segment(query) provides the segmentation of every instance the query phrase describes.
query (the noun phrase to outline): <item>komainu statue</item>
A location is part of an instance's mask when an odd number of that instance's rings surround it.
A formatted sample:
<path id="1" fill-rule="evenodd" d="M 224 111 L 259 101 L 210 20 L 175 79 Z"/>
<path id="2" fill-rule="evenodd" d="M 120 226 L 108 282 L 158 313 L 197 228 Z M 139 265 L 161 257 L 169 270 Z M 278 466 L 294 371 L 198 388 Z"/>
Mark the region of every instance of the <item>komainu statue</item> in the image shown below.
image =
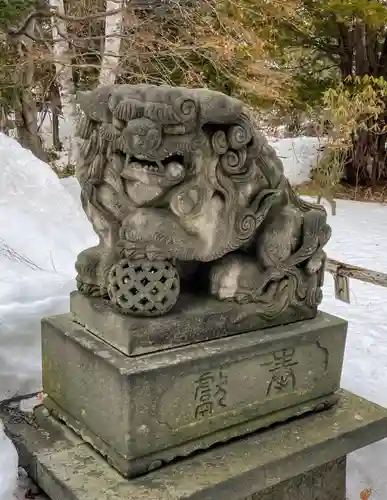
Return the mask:
<path id="1" fill-rule="evenodd" d="M 82 115 L 77 133 L 79 140 L 77 177 L 81 185 L 83 207 L 99 238 L 99 244 L 82 252 L 76 262 L 78 288 L 83 294 L 105 298 L 122 313 L 140 316 L 160 316 L 171 310 L 183 292 L 208 294 L 222 301 L 234 301 L 240 304 L 253 302 L 264 318 L 274 318 L 290 307 L 307 307 L 316 309 L 321 300 L 325 258 L 323 250 L 331 235 L 325 210 L 296 196 L 284 175 L 282 164 L 261 132 L 254 127 L 242 102 L 223 94 L 205 89 L 191 89 L 143 84 L 105 86 L 78 95 Z"/>

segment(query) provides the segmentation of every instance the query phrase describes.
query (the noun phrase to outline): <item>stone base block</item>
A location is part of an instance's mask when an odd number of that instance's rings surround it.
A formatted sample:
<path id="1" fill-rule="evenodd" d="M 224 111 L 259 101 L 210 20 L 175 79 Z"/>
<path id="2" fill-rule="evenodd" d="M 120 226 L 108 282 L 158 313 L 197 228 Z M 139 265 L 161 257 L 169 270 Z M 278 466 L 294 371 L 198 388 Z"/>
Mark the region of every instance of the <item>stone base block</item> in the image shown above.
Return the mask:
<path id="1" fill-rule="evenodd" d="M 6 430 L 18 448 L 21 465 L 52 500 L 216 500 L 345 500 L 345 456 L 355 450 L 387 437 L 387 410 L 345 391 L 340 391 L 339 403 L 327 411 L 311 414 L 207 450 L 132 480 L 126 480 L 117 472 L 95 451 L 64 425 L 50 416 L 42 417 L 41 424 L 15 410 L 0 407 L 0 419 L 4 420 Z"/>
<path id="2" fill-rule="evenodd" d="M 99 298 L 89 297 L 77 292 L 72 292 L 70 299 L 70 309 L 75 321 L 119 350 L 131 356 L 144 354 L 238 334 L 314 318 L 317 313 L 316 308 L 303 307 L 287 309 L 284 313 L 272 320 L 265 320 L 257 311 L 257 305 L 253 303 L 242 305 L 231 302 L 222 302 L 211 297 L 195 296 L 184 294 L 180 297 L 179 302 L 171 312 L 165 316 L 153 318 L 144 318 L 125 315 L 120 313 L 112 307 L 109 301 Z"/>
<path id="3" fill-rule="evenodd" d="M 44 404 L 54 415 L 65 422 L 104 456 L 126 477 L 133 477 L 159 467 L 175 458 L 245 434 L 304 413 L 328 407 L 336 401 L 335 391 L 339 389 L 346 335 L 347 322 L 320 312 L 315 319 L 264 331 L 247 333 L 147 355 L 128 357 L 72 321 L 70 314 L 44 320 L 42 326 L 43 352 L 43 387 L 48 396 Z"/>
<path id="4" fill-rule="evenodd" d="M 254 494 L 243 500 L 342 500 L 346 500 L 346 457 L 342 457 L 315 468 L 307 472 L 282 482 L 275 486 L 268 488 L 261 492 Z"/>

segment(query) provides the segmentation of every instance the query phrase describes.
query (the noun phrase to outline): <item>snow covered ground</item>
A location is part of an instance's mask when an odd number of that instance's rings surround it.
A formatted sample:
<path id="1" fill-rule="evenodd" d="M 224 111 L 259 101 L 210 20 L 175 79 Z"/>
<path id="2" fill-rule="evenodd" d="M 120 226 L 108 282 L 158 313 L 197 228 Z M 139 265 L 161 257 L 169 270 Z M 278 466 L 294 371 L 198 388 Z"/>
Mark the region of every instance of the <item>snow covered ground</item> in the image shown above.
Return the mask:
<path id="1" fill-rule="evenodd" d="M 49 168 L 10 139 L 0 135 L 0 388 L 0 399 L 40 389 L 40 318 L 45 315 L 61 313 L 68 310 L 68 294 L 74 287 L 74 263 L 77 253 L 85 247 L 95 244 L 96 238 L 79 204 L 79 187 L 74 179 L 58 180 Z M 351 280 L 351 306 L 334 299 L 332 278 L 327 274 L 323 310 L 349 319 L 349 330 L 342 383 L 343 387 L 387 407 L 387 393 L 384 379 L 387 368 L 387 289 Z M 330 218 L 334 236 L 328 246 L 329 256 L 349 263 L 387 272 L 387 206 L 338 200 L 337 215 Z M 387 442 L 382 442 L 359 451 L 350 457 L 348 468 L 348 500 L 359 500 L 360 490 L 371 487 L 374 491 L 369 500 L 387 500 L 387 482 L 385 478 Z M 288 139 L 272 140 L 273 145 L 283 160 L 286 173 L 294 184 L 306 180 L 311 166 L 315 161 L 318 144 L 315 139 L 302 138 L 295 140 Z M 0 500 L 12 500 L 2 494 L 1 488 L 13 481 L 14 451 L 9 442 L 3 439 L 0 429 Z M 24 477 L 19 481 L 18 500 L 25 498 L 26 481 Z M 9 464 L 11 473 L 6 474 L 2 460 Z"/>
<path id="2" fill-rule="evenodd" d="M 350 279 L 351 295 L 351 305 L 336 300 L 334 296 L 333 278 L 327 274 L 324 290 L 324 300 L 321 309 L 332 314 L 345 318 L 349 321 L 349 326 L 342 381 L 342 387 L 381 405 L 387 407 L 386 375 L 387 365 L 387 289 L 356 281 Z M 329 218 L 333 231 L 333 236 L 327 247 L 329 257 L 352 264 L 377 270 L 387 273 L 387 206 L 375 204 L 337 200 L 337 215 Z M 348 461 L 348 500 L 359 500 L 359 492 L 366 488 L 372 488 L 373 493 L 369 500 L 387 500 L 387 481 L 385 473 L 387 465 L 387 440 L 352 453 Z"/>
<path id="3" fill-rule="evenodd" d="M 271 144 L 274 148 L 282 161 L 284 166 L 284 170 L 291 184 L 296 185 L 301 184 L 309 180 L 310 171 L 315 165 L 319 159 L 319 151 L 323 144 L 317 138 L 313 137 L 302 136 L 295 138 L 282 138 L 270 137 L 269 139 Z"/>

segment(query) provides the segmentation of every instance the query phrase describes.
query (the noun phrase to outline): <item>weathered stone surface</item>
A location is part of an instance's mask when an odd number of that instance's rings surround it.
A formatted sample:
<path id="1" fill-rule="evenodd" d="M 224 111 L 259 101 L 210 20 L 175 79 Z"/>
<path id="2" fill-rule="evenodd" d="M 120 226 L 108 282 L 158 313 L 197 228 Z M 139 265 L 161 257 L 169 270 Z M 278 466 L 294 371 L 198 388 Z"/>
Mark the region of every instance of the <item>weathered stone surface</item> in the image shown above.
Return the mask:
<path id="1" fill-rule="evenodd" d="M 309 307 L 314 314 L 321 301 L 325 259 L 324 248 L 331 234 L 324 208 L 301 200 L 292 190 L 284 175 L 282 163 L 261 132 L 255 128 L 242 102 L 220 93 L 204 89 L 191 89 L 149 85 L 110 85 L 79 93 L 79 103 L 83 113 L 78 132 L 81 143 L 76 173 L 82 188 L 82 205 L 99 238 L 99 245 L 81 252 L 76 263 L 79 290 L 86 295 L 106 297 L 119 311 L 136 316 L 157 316 L 167 313 L 176 303 L 181 289 L 239 303 L 255 302 L 256 310 L 265 320 L 272 320 L 291 307 Z"/>
<path id="2" fill-rule="evenodd" d="M 315 409 L 322 408 L 335 402 L 334 392 L 339 388 L 347 327 L 345 321 L 320 312 L 314 319 L 258 332 L 252 332 L 142 356 L 128 357 L 72 321 L 70 314 L 44 320 L 42 327 L 43 351 L 43 386 L 48 396 L 45 405 L 77 431 L 125 475 L 133 476 L 189 453 Z"/>
<path id="3" fill-rule="evenodd" d="M 338 495 L 343 472 L 343 457 L 355 450 L 387 437 L 387 410 L 345 391 L 340 391 L 340 402 L 331 409 L 291 421 L 214 448 L 170 465 L 133 480 L 127 481 L 108 465 L 106 461 L 86 444 L 78 444 L 76 435 L 67 430 L 59 434 L 51 432 L 52 425 L 63 427 L 50 417 L 45 417 L 44 427 L 38 426 L 25 420 L 21 414 L 13 415 L 1 409 L 0 416 L 18 448 L 22 464 L 33 463 L 29 470 L 33 478 L 53 500 L 184 500 L 237 500 L 251 498 L 269 500 L 344 500 L 344 497 L 334 496 L 335 490 L 326 485 L 328 478 L 336 482 Z M 281 497 L 285 485 L 292 492 L 292 477 L 297 483 L 303 473 L 308 475 L 302 482 L 320 478 L 321 491 L 312 491 L 315 496 Z M 337 477 L 330 466 L 337 460 Z M 273 497 L 260 497 L 271 488 Z"/>
<path id="4" fill-rule="evenodd" d="M 252 495 L 244 500 L 346 500 L 346 457 L 342 457 L 328 463 L 280 483 L 261 492 Z"/>
<path id="5" fill-rule="evenodd" d="M 70 300 L 70 309 L 75 321 L 121 351 L 129 355 L 143 354 L 241 333 L 256 331 L 258 336 L 262 333 L 257 330 L 279 325 L 289 324 L 298 321 L 311 318 L 315 316 L 316 311 L 305 306 L 298 308 L 289 308 L 273 320 L 265 320 L 256 310 L 256 304 L 241 305 L 231 302 L 222 302 L 210 297 L 195 297 L 189 294 L 182 295 L 174 310 L 166 316 L 154 318 L 142 318 L 125 315 L 114 309 L 108 301 L 97 297 L 89 297 L 77 292 L 72 292 Z"/>
<path id="6" fill-rule="evenodd" d="M 44 423 L 44 428 L 40 428 L 33 414 L 21 412 L 18 408 L 7 406 L 0 407 L 0 418 L 6 422 L 6 432 L 12 439 L 19 453 L 19 465 L 24 468 L 32 478 L 36 477 L 39 456 L 48 455 L 62 451 L 66 452 L 70 449 L 84 444 L 83 440 L 76 434 L 67 427 L 54 418 L 45 418 Z M 40 411 L 44 411 L 43 406 Z"/>

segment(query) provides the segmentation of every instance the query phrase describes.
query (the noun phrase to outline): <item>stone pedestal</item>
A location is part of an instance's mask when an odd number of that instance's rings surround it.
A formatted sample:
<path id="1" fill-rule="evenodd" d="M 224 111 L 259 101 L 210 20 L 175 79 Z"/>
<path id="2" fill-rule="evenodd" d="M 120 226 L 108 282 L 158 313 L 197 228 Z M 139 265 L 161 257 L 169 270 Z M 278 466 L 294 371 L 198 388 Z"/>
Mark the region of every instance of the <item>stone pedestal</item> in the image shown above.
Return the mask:
<path id="1" fill-rule="evenodd" d="M 7 433 L 11 436 L 19 451 L 20 465 L 24 467 L 35 481 L 52 500 L 189 500 L 345 500 L 345 456 L 357 449 L 387 437 L 387 410 L 345 391 L 339 391 L 339 403 L 328 410 L 307 415 L 213 448 L 169 465 L 132 480 L 126 480 L 86 443 L 67 427 L 48 414 L 47 410 L 41 407 L 36 413 L 38 421 L 10 408 L 0 408 L 0 418 L 4 420 Z"/>
<path id="2" fill-rule="evenodd" d="M 327 408 L 336 402 L 340 382 L 347 326 L 345 321 L 320 312 L 315 319 L 230 336 L 186 346 L 133 356 L 112 346 L 102 335 L 98 336 L 73 321 L 70 314 L 42 320 L 43 360 L 43 386 L 48 396 L 44 404 L 51 413 L 65 423 L 98 451 L 125 477 L 134 477 L 159 467 L 177 457 L 185 456 L 191 453 L 311 411 Z M 170 338 L 175 338 L 177 333 L 171 325 Z"/>
<path id="3" fill-rule="evenodd" d="M 299 321 L 315 318 L 317 312 L 316 308 L 304 306 L 288 308 L 281 314 L 270 320 L 265 320 L 260 313 L 255 303 L 241 305 L 235 302 L 222 301 L 206 296 L 182 294 L 176 306 L 168 315 L 153 318 L 132 316 L 123 314 L 114 309 L 109 301 L 100 298 L 88 297 L 74 290 L 70 297 L 70 308 L 73 320 L 123 353 L 130 356 L 134 356 L 174 348 L 242 333 L 266 329 L 274 326 L 285 325 Z"/>
<path id="4" fill-rule="evenodd" d="M 346 493 L 346 457 L 341 457 L 294 477 L 247 497 L 243 500 L 343 500 L 347 500 Z"/>

